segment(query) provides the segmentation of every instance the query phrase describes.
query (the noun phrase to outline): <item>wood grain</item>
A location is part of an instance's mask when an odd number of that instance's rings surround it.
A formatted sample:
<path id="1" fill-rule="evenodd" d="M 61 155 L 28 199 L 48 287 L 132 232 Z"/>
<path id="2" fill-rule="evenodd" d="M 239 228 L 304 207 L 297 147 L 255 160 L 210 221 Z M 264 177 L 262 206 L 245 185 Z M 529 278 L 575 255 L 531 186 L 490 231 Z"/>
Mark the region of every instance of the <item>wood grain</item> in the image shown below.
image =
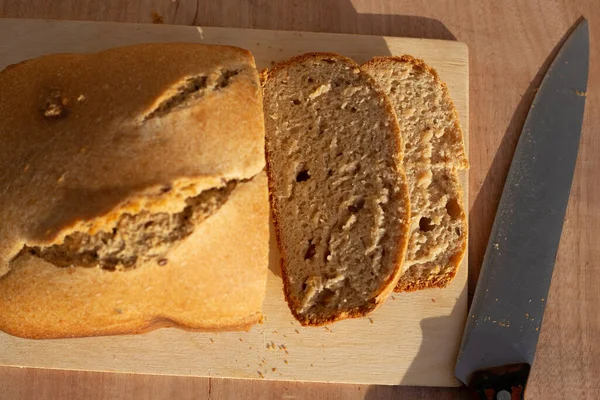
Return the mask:
<path id="1" fill-rule="evenodd" d="M 453 371 L 467 312 L 467 260 L 466 256 L 455 280 L 445 289 L 396 294 L 370 317 L 340 322 L 324 328 L 303 328 L 293 319 L 284 299 L 274 238 L 271 249 L 271 262 L 263 311 L 266 320 L 248 332 L 220 333 L 195 333 L 168 329 L 137 336 L 31 341 L 0 334 L 0 365 L 22 366 L 65 369 L 297 381 L 394 384 L 432 386 L 459 386 Z M 49 53 L 91 52 L 142 42 L 190 42 L 234 45 L 251 50 L 259 70 L 295 55 L 311 51 L 335 52 L 346 55 L 361 63 L 379 55 L 401 55 L 406 52 L 424 60 L 436 69 L 448 86 L 462 123 L 465 140 L 468 146 L 468 55 L 466 46 L 461 42 L 390 37 L 243 29 L 98 22 L 0 19 L 0 37 L 13 38 L 0 46 L 0 68 Z M 468 174 L 462 171 L 462 186 L 468 194 Z M 66 347 L 70 357 L 63 356 Z"/>
<path id="2" fill-rule="evenodd" d="M 507 0 L 500 2 L 456 0 L 427 2 L 372 0 L 277 0 L 170 1 L 166 0 L 49 2 L 42 0 L 0 0 L 0 17 L 45 18 L 135 22 L 152 22 L 152 10 L 162 14 L 166 23 L 352 33 L 449 39 L 456 38 L 470 46 L 471 167 L 470 176 L 470 293 L 474 287 L 501 190 L 518 136 L 548 55 L 579 16 L 583 15 L 590 21 L 591 63 L 585 119 L 576 173 L 536 359 L 527 394 L 528 399 L 595 399 L 600 391 L 598 376 L 600 372 L 600 321 L 596 311 L 600 298 L 600 248 L 596 246 L 596 234 L 600 221 L 600 189 L 596 179 L 600 174 L 600 137 L 594 131 L 600 123 L 600 69 L 595 67 L 600 61 L 600 11 L 595 0 Z M 20 370 L 0 368 L 0 381 L 10 383 L 0 397 L 15 399 L 87 398 L 91 399 L 126 398 L 125 391 L 133 387 L 142 387 L 139 398 L 208 398 L 421 399 L 456 399 L 460 394 L 454 389 L 440 389 L 391 387 L 335 385 L 250 382 L 194 378 L 168 378 L 89 373 Z M 181 383 L 186 379 L 194 381 L 194 387 Z"/>

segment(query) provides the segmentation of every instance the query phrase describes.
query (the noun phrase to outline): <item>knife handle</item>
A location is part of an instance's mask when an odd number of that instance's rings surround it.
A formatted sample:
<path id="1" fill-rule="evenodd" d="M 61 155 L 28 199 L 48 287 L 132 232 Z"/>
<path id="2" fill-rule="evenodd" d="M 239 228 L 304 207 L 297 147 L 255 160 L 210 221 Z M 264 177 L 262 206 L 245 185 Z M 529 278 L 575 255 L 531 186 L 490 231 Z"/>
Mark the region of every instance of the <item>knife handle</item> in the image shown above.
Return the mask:
<path id="1" fill-rule="evenodd" d="M 475 398 L 483 400 L 524 400 L 525 388 L 531 368 L 529 364 L 521 363 L 523 364 L 515 364 L 481 370 L 474 373 L 469 386 L 474 392 Z"/>

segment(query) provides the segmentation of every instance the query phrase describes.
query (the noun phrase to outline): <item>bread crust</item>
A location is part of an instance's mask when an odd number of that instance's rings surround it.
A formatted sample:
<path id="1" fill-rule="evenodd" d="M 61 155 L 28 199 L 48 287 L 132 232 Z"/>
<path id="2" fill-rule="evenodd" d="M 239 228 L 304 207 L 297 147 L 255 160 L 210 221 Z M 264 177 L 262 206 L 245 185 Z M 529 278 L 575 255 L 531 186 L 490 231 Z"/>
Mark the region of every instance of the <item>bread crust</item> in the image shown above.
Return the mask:
<path id="1" fill-rule="evenodd" d="M 459 190 L 455 195 L 460 206 L 460 213 L 458 217 L 464 230 L 459 249 L 451 258 L 449 265 L 436 264 L 435 269 L 446 271 L 442 274 L 424 277 L 420 276 L 418 264 L 411 266 L 402 273 L 394 292 L 410 292 L 425 289 L 446 287 L 455 277 L 467 251 L 468 235 L 468 227 L 466 214 L 464 210 L 463 192 Z M 428 72 L 433 78 L 436 84 L 441 87 L 443 100 L 450 105 L 454 128 L 457 133 L 462 144 L 462 151 L 452 160 L 452 164 L 446 167 L 456 171 L 469 168 L 469 163 L 464 149 L 463 132 L 460 124 L 460 120 L 447 86 L 440 78 L 436 71 L 422 60 L 409 55 L 395 56 L 376 57 L 364 64 L 362 69 L 385 70 L 390 69 L 396 63 L 409 63 L 415 68 Z"/>
<path id="2" fill-rule="evenodd" d="M 402 230 L 401 239 L 394 260 L 394 271 L 383 284 L 378 294 L 362 307 L 353 310 L 349 312 L 340 312 L 334 315 L 314 318 L 309 318 L 296 312 L 302 306 L 292 298 L 288 272 L 289 266 L 281 236 L 280 222 L 278 218 L 279 210 L 274 194 L 276 190 L 273 186 L 275 169 L 268 151 L 265 151 L 267 163 L 267 170 L 269 186 L 269 198 L 280 257 L 281 272 L 283 281 L 285 299 L 295 319 L 299 321 L 303 326 L 321 326 L 345 319 L 363 317 L 371 313 L 383 304 L 395 287 L 402 271 L 402 264 L 405 258 L 408 241 L 408 235 L 409 223 L 398 228 Z M 275 65 L 270 69 L 261 72 L 261 80 L 263 88 L 268 81 L 278 73 L 295 64 L 311 60 L 334 59 L 340 60 L 355 68 L 360 69 L 359 65 L 349 58 L 336 53 L 328 52 L 312 52 L 299 55 Z M 387 111 L 391 115 L 395 115 L 391 104 L 382 89 L 378 86 L 373 78 L 361 69 L 360 74 L 375 90 Z M 397 141 L 396 145 L 398 162 L 397 169 L 399 180 L 406 183 L 406 179 L 402 165 L 403 155 L 400 132 L 396 119 L 392 118 L 395 123 L 393 127 L 397 134 Z M 405 214 L 410 215 L 410 205 L 408 192 L 405 183 L 400 185 L 403 189 L 399 195 L 403 197 L 402 202 L 408 206 Z"/>
<path id="3" fill-rule="evenodd" d="M 262 114 L 262 95 L 253 57 L 247 50 L 226 46 L 172 43 L 135 45 L 92 54 L 55 54 L 23 62 L 0 71 L 0 117 L 4 122 L 0 128 L 0 188 L 0 227 L 0 329 L 18 336 L 34 338 L 51 338 L 139 333 L 170 325 L 192 330 L 244 329 L 259 321 L 268 270 L 268 192 L 264 165 L 264 120 Z M 75 231 L 91 233 L 110 230 L 122 214 L 180 212 L 188 198 L 233 180 L 239 182 L 223 206 L 167 252 L 167 266 L 154 261 L 125 270 L 107 271 L 97 267 L 58 267 L 32 255 L 19 252 L 26 246 L 48 246 L 61 243 L 65 236 Z"/>

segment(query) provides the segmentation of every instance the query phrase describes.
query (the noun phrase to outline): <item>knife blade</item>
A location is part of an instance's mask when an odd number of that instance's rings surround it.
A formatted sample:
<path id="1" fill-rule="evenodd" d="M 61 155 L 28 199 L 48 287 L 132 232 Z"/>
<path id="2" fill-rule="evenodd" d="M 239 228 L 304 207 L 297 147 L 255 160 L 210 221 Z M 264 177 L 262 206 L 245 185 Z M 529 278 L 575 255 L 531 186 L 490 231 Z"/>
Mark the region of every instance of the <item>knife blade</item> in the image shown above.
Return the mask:
<path id="1" fill-rule="evenodd" d="M 584 18 L 567 39 L 549 68 L 534 99 L 521 133 L 504 187 L 493 225 L 467 321 L 455 370 L 456 377 L 473 389 L 482 399 L 499 400 L 524 398 L 525 388 L 535 353 L 561 235 L 573 177 L 579 145 L 586 97 L 589 59 L 589 42 L 588 23 Z"/>

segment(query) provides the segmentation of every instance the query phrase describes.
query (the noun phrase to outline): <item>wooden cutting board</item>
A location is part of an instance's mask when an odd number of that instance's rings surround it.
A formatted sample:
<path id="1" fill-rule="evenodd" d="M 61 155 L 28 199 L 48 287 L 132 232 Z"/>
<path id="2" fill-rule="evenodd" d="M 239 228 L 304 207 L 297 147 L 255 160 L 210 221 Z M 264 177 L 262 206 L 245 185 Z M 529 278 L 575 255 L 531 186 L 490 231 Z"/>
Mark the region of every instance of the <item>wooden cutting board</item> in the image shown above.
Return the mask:
<path id="1" fill-rule="evenodd" d="M 369 318 L 342 321 L 323 328 L 302 328 L 292 317 L 284 300 L 276 250 L 271 240 L 272 253 L 264 310 L 265 321 L 246 332 L 212 333 L 192 333 L 174 329 L 162 329 L 143 335 L 37 341 L 17 338 L 0 333 L 0 365 L 63 369 L 259 379 L 438 386 L 455 386 L 459 383 L 452 375 L 467 312 L 467 259 L 449 288 L 394 295 Z M 468 51 L 466 45 L 458 42 L 371 36 L 239 29 L 108 23 L 0 19 L 0 68 L 40 55 L 59 52 L 91 52 L 134 43 L 176 41 L 236 45 L 250 50 L 254 54 L 259 70 L 294 55 L 311 51 L 332 51 L 346 55 L 361 63 L 374 56 L 412 54 L 432 65 L 448 85 L 460 117 L 465 135 L 468 141 Z M 463 173 L 462 182 L 467 193 L 467 173 Z"/>

